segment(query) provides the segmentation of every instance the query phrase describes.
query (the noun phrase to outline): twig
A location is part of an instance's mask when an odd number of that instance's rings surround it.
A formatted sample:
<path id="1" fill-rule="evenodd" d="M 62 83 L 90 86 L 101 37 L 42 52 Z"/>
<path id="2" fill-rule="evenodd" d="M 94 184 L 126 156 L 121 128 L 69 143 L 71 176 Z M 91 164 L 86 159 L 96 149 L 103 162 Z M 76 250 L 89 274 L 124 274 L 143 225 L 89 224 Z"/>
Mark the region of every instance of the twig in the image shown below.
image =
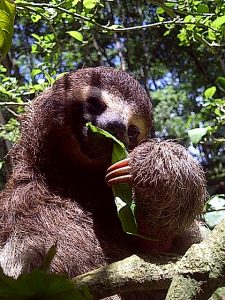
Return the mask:
<path id="1" fill-rule="evenodd" d="M 0 106 L 6 106 L 10 105 L 21 106 L 28 106 L 31 104 L 29 102 L 25 103 L 10 102 L 0 102 Z"/>

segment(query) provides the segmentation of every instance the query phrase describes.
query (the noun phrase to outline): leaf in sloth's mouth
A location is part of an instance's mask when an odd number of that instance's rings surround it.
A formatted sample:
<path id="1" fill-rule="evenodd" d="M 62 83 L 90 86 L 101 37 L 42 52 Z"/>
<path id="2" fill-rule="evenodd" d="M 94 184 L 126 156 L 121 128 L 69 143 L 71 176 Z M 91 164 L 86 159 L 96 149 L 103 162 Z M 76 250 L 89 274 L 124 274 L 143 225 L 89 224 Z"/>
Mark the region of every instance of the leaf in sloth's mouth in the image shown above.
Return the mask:
<path id="1" fill-rule="evenodd" d="M 117 213 L 122 225 L 123 230 L 128 234 L 131 234 L 147 240 L 154 241 L 160 241 L 160 240 L 149 236 L 145 236 L 138 234 L 137 223 L 135 213 L 136 208 L 136 204 L 132 197 L 132 189 L 129 184 L 123 183 L 119 183 L 112 186 L 112 189 L 114 197 L 114 201 L 117 209 Z M 119 140 L 111 134 L 104 130 L 95 126 L 90 122 L 86 124 L 88 129 L 92 134 L 104 136 L 106 138 L 113 140 L 112 160 L 112 164 L 124 159 L 127 157 L 128 153 L 124 144 Z"/>
<path id="2" fill-rule="evenodd" d="M 126 233 L 131 234 L 137 235 L 137 225 L 135 215 L 135 203 L 132 199 L 132 189 L 128 184 L 124 183 L 115 184 L 112 188 L 114 199 L 117 209 L 118 216 L 122 224 L 123 229 Z M 112 164 L 117 162 L 126 158 L 128 153 L 126 149 L 124 144 L 112 135 L 106 131 L 95 126 L 90 123 L 86 124 L 91 133 L 98 135 L 104 136 L 106 138 L 113 140 L 112 160 Z"/>

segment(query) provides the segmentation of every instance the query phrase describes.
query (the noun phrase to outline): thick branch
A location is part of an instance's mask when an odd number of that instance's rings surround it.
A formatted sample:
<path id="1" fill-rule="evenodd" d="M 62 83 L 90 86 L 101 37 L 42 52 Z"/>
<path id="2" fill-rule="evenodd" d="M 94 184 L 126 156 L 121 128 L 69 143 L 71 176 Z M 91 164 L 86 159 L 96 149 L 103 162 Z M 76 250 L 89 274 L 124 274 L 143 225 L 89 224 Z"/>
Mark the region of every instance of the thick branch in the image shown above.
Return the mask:
<path id="1" fill-rule="evenodd" d="M 121 261 L 113 263 L 109 265 L 76 277 L 72 281 L 80 287 L 88 286 L 95 299 L 99 299 L 119 293 L 138 291 L 167 290 L 170 287 L 166 300 L 201 299 L 206 299 L 219 287 L 225 285 L 225 221 L 224 219 L 202 243 L 193 245 L 181 259 L 177 256 L 154 256 L 148 257 L 134 255 Z"/>
<path id="2" fill-rule="evenodd" d="M 225 220 L 223 220 L 213 231 L 208 238 L 198 245 L 193 245 L 185 254 L 178 264 L 178 271 L 171 284 L 166 300 L 176 299 L 187 299 L 185 300 L 194 299 L 206 299 L 219 287 L 225 285 Z"/>
<path id="3" fill-rule="evenodd" d="M 156 257 L 144 257 L 133 255 L 125 259 L 100 268 L 79 276 L 71 280 L 79 287 L 83 287 L 88 286 L 91 293 L 94 297 L 94 299 L 99 299 L 119 293 L 138 291 L 147 291 L 161 289 L 167 290 L 176 271 L 176 263 L 179 257 L 177 256 L 170 256 L 164 257 L 160 256 Z"/>

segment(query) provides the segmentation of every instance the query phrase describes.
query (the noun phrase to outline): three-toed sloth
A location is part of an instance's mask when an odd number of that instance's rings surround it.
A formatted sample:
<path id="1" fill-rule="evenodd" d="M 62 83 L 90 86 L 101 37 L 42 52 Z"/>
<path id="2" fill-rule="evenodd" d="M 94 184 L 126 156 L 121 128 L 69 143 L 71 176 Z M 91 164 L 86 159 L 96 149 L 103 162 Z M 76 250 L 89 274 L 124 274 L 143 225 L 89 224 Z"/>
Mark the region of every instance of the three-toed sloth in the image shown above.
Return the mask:
<path id="1" fill-rule="evenodd" d="M 169 240 L 165 240 L 165 236 L 160 235 L 161 227 L 150 225 L 154 230 L 153 234 L 163 241 L 150 242 L 124 233 L 117 214 L 110 185 L 116 182 L 128 182 L 140 186 L 140 172 L 135 172 L 138 168 L 137 159 L 147 166 L 148 148 L 143 154 L 135 148 L 140 142 L 148 138 L 152 125 L 152 104 L 146 92 L 136 80 L 123 71 L 105 67 L 84 69 L 66 74 L 34 100 L 21 120 L 21 137 L 10 152 L 12 172 L 5 189 L 0 196 L 0 264 L 6 274 L 15 277 L 24 272 L 28 272 L 39 266 L 49 248 L 57 242 L 57 253 L 52 262 L 51 267 L 52 272 L 66 272 L 72 277 L 126 257 L 134 253 L 146 253 L 154 251 L 168 251 L 183 253 L 192 243 L 201 241 L 198 224 L 193 219 L 201 212 L 205 194 L 205 184 L 202 170 L 185 151 L 180 145 L 169 147 L 170 155 L 162 155 L 167 152 L 167 144 L 162 144 L 155 152 L 151 162 L 157 161 L 159 165 L 149 172 L 159 178 L 162 165 L 169 166 L 175 164 L 172 176 L 169 168 L 162 173 L 166 189 L 149 187 L 149 191 L 153 191 L 156 199 L 158 190 L 168 200 L 171 188 L 179 199 L 189 187 L 189 204 L 183 205 L 181 200 L 174 211 L 182 217 L 185 212 L 188 221 L 174 236 L 170 235 Z M 87 121 L 111 133 L 123 142 L 130 150 L 135 149 L 126 161 L 110 168 L 105 181 L 106 173 L 111 164 L 112 141 L 90 134 L 86 125 Z M 137 220 L 141 233 L 149 234 L 148 225 L 152 215 L 156 215 L 152 206 L 145 223 L 147 204 L 137 200 Z M 169 204 L 162 210 L 157 210 L 157 219 L 165 219 L 164 211 L 168 209 Z M 178 169 L 180 173 L 187 169 L 185 177 L 174 175 Z M 200 204 L 196 210 L 194 202 L 197 197 Z M 136 191 L 137 197 L 141 190 L 145 189 L 145 185 Z M 153 196 L 147 196 L 146 201 L 150 203 Z M 188 188 L 186 175 L 191 177 Z M 136 295 L 126 295 L 130 299 Z M 176 189 L 176 182 L 180 183 Z M 147 173 L 144 168 L 145 178 Z M 155 180 L 150 180 L 151 185 Z"/>

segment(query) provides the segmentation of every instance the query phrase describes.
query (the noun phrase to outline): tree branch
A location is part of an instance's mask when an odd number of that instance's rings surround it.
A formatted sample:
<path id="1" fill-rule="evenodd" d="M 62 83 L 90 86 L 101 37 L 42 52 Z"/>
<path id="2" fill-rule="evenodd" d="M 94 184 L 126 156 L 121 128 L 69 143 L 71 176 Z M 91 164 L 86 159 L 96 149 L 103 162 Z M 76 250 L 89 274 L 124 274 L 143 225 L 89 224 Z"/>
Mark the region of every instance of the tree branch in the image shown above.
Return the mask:
<path id="1" fill-rule="evenodd" d="M 10 105 L 15 106 L 28 106 L 31 104 L 29 102 L 25 103 L 11 102 L 0 102 L 0 106 L 6 106 Z"/>
<path id="2" fill-rule="evenodd" d="M 139 291 L 142 292 L 157 290 L 165 290 L 169 289 L 166 300 L 201 299 L 206 299 L 219 287 L 225 285 L 225 220 L 223 220 L 202 243 L 193 245 L 182 258 L 176 255 L 152 256 L 140 256 L 134 255 L 121 261 L 116 262 L 98 269 L 76 277 L 72 279 L 73 283 L 79 287 L 88 286 L 94 298 L 99 299 L 119 293 Z"/>
<path id="3" fill-rule="evenodd" d="M 199 299 L 203 300 L 208 298 L 218 287 L 225 285 L 225 219 L 218 225 L 217 225 L 208 238 L 198 245 L 193 245 L 186 253 L 177 265 L 178 267 L 177 274 L 174 278 L 167 295 L 166 300 L 179 299 L 187 299 L 185 300 L 193 299 L 197 300 Z"/>
<path id="4" fill-rule="evenodd" d="M 94 297 L 94 299 L 99 299 L 119 293 L 138 291 L 147 291 L 161 289 L 168 289 L 172 279 L 176 272 L 176 263 L 179 257 L 174 255 L 165 257 L 163 256 L 155 256 L 149 257 L 133 255 L 123 260 L 116 262 L 98 269 L 76 277 L 72 281 L 79 287 L 88 286 L 91 293 Z"/>

